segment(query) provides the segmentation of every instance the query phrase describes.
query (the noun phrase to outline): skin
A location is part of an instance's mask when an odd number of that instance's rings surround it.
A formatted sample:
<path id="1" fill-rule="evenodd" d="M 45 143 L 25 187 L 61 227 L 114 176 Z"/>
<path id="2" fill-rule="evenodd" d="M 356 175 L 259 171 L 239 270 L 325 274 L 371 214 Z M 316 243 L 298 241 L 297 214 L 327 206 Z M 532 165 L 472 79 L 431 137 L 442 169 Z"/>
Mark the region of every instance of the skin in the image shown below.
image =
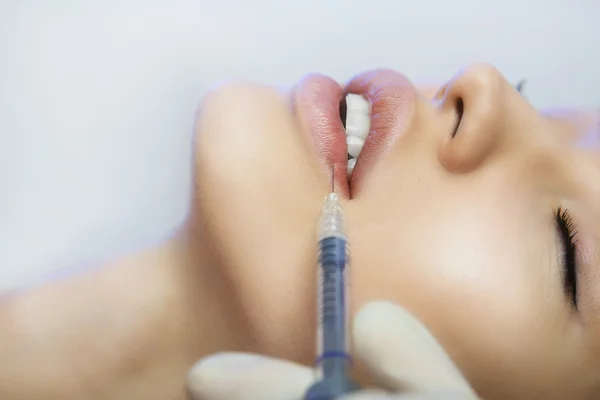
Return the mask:
<path id="1" fill-rule="evenodd" d="M 600 397 L 600 280 L 598 237 L 600 229 L 600 165 L 596 143 L 599 119 L 597 112 L 538 112 L 493 67 L 479 63 L 461 71 L 442 87 L 418 89 L 397 71 L 377 71 L 359 75 L 348 84 L 349 91 L 366 91 L 373 106 L 372 129 L 394 137 L 357 162 L 357 178 L 348 185 L 341 184 L 345 170 L 339 154 L 311 131 L 332 121 L 311 111 L 311 95 L 320 90 L 344 91 L 328 77 L 312 75 L 290 91 L 254 84 L 228 84 L 206 95 L 199 107 L 194 139 L 194 191 L 188 220 L 172 239 L 161 245 L 109 265 L 4 296 L 0 312 L 0 397 L 19 399 L 183 399 L 185 373 L 198 358 L 222 350 L 254 351 L 311 365 L 315 346 L 315 235 L 317 219 L 330 185 L 330 165 L 336 163 L 336 187 L 342 197 L 352 249 L 351 290 L 353 312 L 370 299 L 388 299 L 403 305 L 427 325 L 483 399 L 591 399 Z M 578 230 L 578 289 L 576 309 L 563 289 L 560 264 L 562 245 L 554 216 L 559 206 L 568 209 Z M 459 120 L 455 99 L 463 99 L 464 111 L 456 136 L 451 136 Z M 359 365 L 359 379 L 369 381 Z"/>

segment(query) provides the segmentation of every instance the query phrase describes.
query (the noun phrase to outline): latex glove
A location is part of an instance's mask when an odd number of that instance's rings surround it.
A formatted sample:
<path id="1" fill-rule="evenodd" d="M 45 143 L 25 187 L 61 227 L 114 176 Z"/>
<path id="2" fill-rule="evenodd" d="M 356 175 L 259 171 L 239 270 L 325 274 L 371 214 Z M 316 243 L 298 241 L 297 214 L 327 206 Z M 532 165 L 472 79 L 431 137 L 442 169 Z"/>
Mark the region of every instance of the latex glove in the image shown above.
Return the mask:
<path id="1" fill-rule="evenodd" d="M 413 316 L 397 305 L 384 301 L 375 301 L 364 306 L 356 315 L 353 326 L 353 354 L 363 362 L 375 382 L 383 391 L 368 390 L 344 396 L 343 400 L 408 399 L 476 399 L 474 392 L 444 350 L 425 327 Z M 307 388 L 314 382 L 314 369 L 283 360 L 245 353 L 220 353 L 201 360 L 188 373 L 188 388 L 194 400 L 302 400 Z"/>

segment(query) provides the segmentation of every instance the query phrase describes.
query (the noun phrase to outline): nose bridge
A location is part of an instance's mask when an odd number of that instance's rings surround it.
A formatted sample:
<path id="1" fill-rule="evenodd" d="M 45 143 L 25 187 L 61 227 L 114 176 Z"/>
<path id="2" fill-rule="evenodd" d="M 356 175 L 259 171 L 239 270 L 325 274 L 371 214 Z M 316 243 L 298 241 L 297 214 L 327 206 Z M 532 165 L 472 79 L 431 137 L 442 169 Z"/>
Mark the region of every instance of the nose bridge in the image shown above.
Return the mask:
<path id="1" fill-rule="evenodd" d="M 453 136 L 447 135 L 441 138 L 439 157 L 441 163 L 449 171 L 455 173 L 467 173 L 477 168 L 485 161 L 503 151 L 510 151 L 524 142 L 533 139 L 528 132 L 524 132 L 524 128 L 531 124 L 531 118 L 536 118 L 537 113 L 529 104 L 506 80 L 496 69 L 486 64 L 477 64 L 457 75 L 447 86 L 444 96 L 444 105 L 450 107 L 462 102 L 463 110 L 457 130 Z"/>

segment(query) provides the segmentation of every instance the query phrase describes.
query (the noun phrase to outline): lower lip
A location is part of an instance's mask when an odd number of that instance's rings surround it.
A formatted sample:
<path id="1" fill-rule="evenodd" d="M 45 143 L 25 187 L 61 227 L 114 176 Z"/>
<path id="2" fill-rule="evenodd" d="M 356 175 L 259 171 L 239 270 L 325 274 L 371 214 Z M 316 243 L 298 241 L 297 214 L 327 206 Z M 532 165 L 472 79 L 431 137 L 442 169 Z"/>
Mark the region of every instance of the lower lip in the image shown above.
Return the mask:
<path id="1" fill-rule="evenodd" d="M 347 149 L 345 131 L 339 113 L 339 104 L 344 95 L 342 87 L 334 80 L 326 76 L 313 74 L 306 77 L 296 86 L 293 95 L 295 111 L 304 127 L 304 131 L 308 134 L 311 141 L 315 146 L 317 155 L 319 156 L 328 176 L 331 172 L 333 165 L 335 187 L 338 194 L 347 198 L 351 195 L 347 178 Z"/>

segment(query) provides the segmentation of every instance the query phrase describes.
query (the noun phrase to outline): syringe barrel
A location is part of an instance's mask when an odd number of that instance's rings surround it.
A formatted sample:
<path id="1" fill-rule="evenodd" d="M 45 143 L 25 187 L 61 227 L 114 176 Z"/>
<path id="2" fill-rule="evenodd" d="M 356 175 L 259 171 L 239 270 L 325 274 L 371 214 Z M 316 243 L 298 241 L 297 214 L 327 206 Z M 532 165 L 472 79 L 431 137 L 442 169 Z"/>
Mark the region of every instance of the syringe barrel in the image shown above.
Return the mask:
<path id="1" fill-rule="evenodd" d="M 347 238 L 345 232 L 345 219 L 337 195 L 332 193 L 326 199 L 319 224 L 318 241 L 318 250 L 319 268 L 318 275 L 319 329 L 317 333 L 318 341 L 318 371 L 321 376 L 332 376 L 346 372 L 349 361 L 350 346 L 348 331 L 349 327 L 348 314 L 348 308 L 349 304 L 346 289 L 346 275 L 349 265 L 349 253 Z"/>
<path id="2" fill-rule="evenodd" d="M 347 309 L 348 305 L 345 290 L 345 278 L 348 261 L 347 241 L 345 237 L 333 236 L 319 240 L 319 282 L 320 300 L 319 304 L 320 314 L 319 324 L 320 328 L 319 337 L 319 366 L 323 376 L 332 376 L 346 373 L 349 361 L 349 350 Z"/>

